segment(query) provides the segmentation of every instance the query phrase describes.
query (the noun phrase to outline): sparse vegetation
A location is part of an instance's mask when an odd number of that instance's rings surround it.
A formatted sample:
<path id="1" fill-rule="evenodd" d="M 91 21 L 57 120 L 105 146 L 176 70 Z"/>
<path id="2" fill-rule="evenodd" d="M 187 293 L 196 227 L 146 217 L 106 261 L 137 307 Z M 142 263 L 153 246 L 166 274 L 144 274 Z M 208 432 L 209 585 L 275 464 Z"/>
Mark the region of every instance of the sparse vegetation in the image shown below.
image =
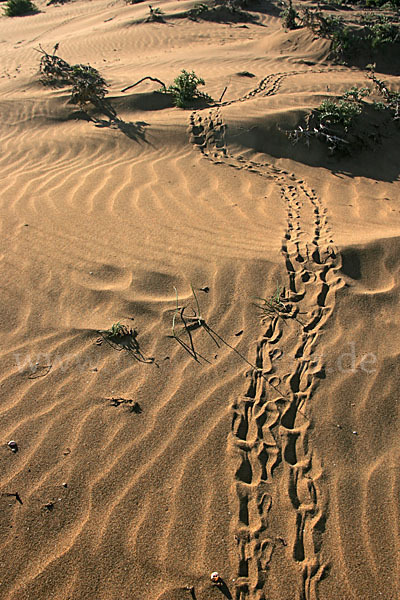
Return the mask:
<path id="1" fill-rule="evenodd" d="M 117 322 L 112 324 L 112 325 L 109 329 L 104 332 L 109 339 L 116 339 L 124 337 L 130 334 L 131 333 L 129 329 L 124 325 L 119 322 Z"/>
<path id="2" fill-rule="evenodd" d="M 46 84 L 71 85 L 71 93 L 70 104 L 77 104 L 82 108 L 86 103 L 90 102 L 98 106 L 103 102 L 106 94 L 108 85 L 106 81 L 93 66 L 80 64 L 71 65 L 63 59 L 56 55 L 59 46 L 57 43 L 53 49 L 53 53 L 49 54 L 41 47 L 38 48 L 42 55 L 39 68 L 42 76 L 42 82 Z"/>
<path id="3" fill-rule="evenodd" d="M 294 144 L 302 139 L 309 147 L 312 139 L 316 139 L 327 145 L 330 153 L 351 153 L 363 147 L 373 147 L 380 141 L 383 122 L 376 113 L 386 111 L 392 121 L 400 121 L 400 93 L 391 91 L 387 87 L 385 83 L 377 78 L 372 68 L 368 76 L 375 85 L 377 93 L 381 96 L 383 101 L 366 102 L 365 98 L 371 94 L 371 90 L 365 87 L 359 88 L 354 86 L 345 92 L 340 98 L 324 100 L 319 106 L 306 116 L 304 124 L 300 125 L 294 130 L 286 132 Z"/>
<path id="4" fill-rule="evenodd" d="M 193 19 L 201 18 L 203 16 L 211 10 L 211 7 L 204 3 L 197 3 L 193 8 L 188 11 L 188 16 Z"/>
<path id="5" fill-rule="evenodd" d="M 275 316 L 282 316 L 287 315 L 290 311 L 290 309 L 285 302 L 284 291 L 278 283 L 274 294 L 267 298 L 258 298 L 261 304 L 256 304 L 257 307 L 261 309 L 263 318 L 271 318 Z"/>
<path id="6" fill-rule="evenodd" d="M 343 126 L 344 131 L 347 132 L 354 122 L 354 120 L 362 111 L 360 104 L 351 97 L 351 100 L 341 99 L 337 101 L 331 100 L 330 99 L 324 100 L 316 110 L 318 114 L 319 122 L 325 127 L 333 127 L 337 125 Z"/>
<path id="7" fill-rule="evenodd" d="M 393 121 L 400 122 L 400 92 L 391 91 L 385 82 L 376 77 L 374 65 L 369 65 L 368 77 L 373 83 L 378 94 L 382 97 L 383 101 L 377 102 L 374 103 L 374 108 L 378 110 L 390 110 Z"/>
<path id="8" fill-rule="evenodd" d="M 186 15 L 193 20 L 201 19 L 219 21 L 249 21 L 253 20 L 252 15 L 244 10 L 249 4 L 249 0 L 211 0 L 211 2 L 200 2 L 194 5 L 194 7 L 187 11 Z"/>
<path id="9" fill-rule="evenodd" d="M 198 85 L 205 85 L 205 81 L 194 73 L 194 71 L 189 72 L 183 69 L 180 74 L 175 79 L 173 84 L 168 87 L 167 92 L 171 93 L 174 99 L 175 104 L 177 107 L 184 108 L 188 106 L 196 99 L 201 98 L 210 101 L 212 100 L 210 96 L 198 90 Z"/>
<path id="10" fill-rule="evenodd" d="M 356 102 L 361 102 L 363 98 L 370 95 L 371 91 L 369 88 L 365 87 L 359 88 L 355 86 L 354 86 L 344 92 L 342 96 L 343 100 L 352 100 Z"/>
<path id="11" fill-rule="evenodd" d="M 62 4 L 62 5 L 66 3 L 72 1 L 70 0 L 50 0 L 47 2 L 47 6 L 54 5 Z"/>
<path id="12" fill-rule="evenodd" d="M 310 29 L 319 36 L 331 40 L 331 48 L 333 59 L 346 62 L 354 53 L 366 52 L 372 55 L 382 47 L 395 44 L 400 41 L 400 33 L 399 24 L 387 16 L 374 13 L 364 16 L 355 23 L 346 23 L 343 18 L 325 14 L 320 10 L 305 8 L 302 13 L 301 20 L 302 24 Z"/>
<path id="13" fill-rule="evenodd" d="M 159 8 L 158 7 L 154 8 L 150 5 L 149 6 L 149 16 L 147 17 L 147 21 L 150 22 L 162 22 L 163 20 L 163 11 Z"/>
<path id="14" fill-rule="evenodd" d="M 86 103 L 90 102 L 97 105 L 103 101 L 107 92 L 106 87 L 108 85 L 104 79 L 97 70 L 89 65 L 78 64 L 71 67 L 70 78 L 70 82 L 72 85 L 70 104 L 77 104 L 82 108 Z"/>
<path id="15" fill-rule="evenodd" d="M 400 0 L 330 0 L 332 4 L 336 5 L 341 6 L 353 5 L 362 8 L 398 8 L 400 5 Z"/>
<path id="16" fill-rule="evenodd" d="M 43 84 L 56 84 L 67 85 L 70 80 L 70 76 L 71 66 L 63 59 L 56 55 L 59 46 L 58 42 L 53 49 L 53 54 L 48 54 L 40 45 L 38 50 L 42 55 L 40 61 L 39 70 L 41 74 L 41 80 Z"/>
<path id="17" fill-rule="evenodd" d="M 9 17 L 24 16 L 36 13 L 38 12 L 38 9 L 34 3 L 30 0 L 7 0 L 3 8 L 4 14 Z"/>
<path id="18" fill-rule="evenodd" d="M 293 6 L 292 0 L 288 0 L 288 2 L 285 6 L 285 8 L 281 11 L 280 16 L 282 20 L 282 24 L 285 29 L 292 30 L 298 28 L 297 20 L 299 17 L 298 13 Z"/>
<path id="19" fill-rule="evenodd" d="M 167 87 L 163 81 L 157 78 L 149 76 L 145 76 L 138 81 L 120 90 L 124 92 L 135 87 L 147 79 L 161 84 L 162 88 L 158 91 L 163 93 L 172 95 L 174 103 L 177 107 L 184 108 L 189 107 L 197 99 L 202 99 L 207 102 L 211 102 L 212 98 L 207 94 L 199 90 L 197 86 L 205 85 L 205 81 L 194 73 L 194 71 L 189 72 L 183 69 L 171 85 Z"/>

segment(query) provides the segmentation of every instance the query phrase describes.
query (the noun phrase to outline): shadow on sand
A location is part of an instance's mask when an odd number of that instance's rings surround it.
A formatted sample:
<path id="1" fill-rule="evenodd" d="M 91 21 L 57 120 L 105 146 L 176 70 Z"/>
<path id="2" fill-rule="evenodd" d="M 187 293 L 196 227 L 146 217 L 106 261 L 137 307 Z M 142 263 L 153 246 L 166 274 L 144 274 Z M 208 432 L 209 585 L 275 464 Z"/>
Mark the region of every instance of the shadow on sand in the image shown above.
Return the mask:
<path id="1" fill-rule="evenodd" d="M 135 122 L 125 121 L 117 116 L 117 112 L 109 101 L 103 101 L 95 104 L 95 108 L 97 109 L 97 113 L 93 115 L 84 110 L 76 111 L 70 115 L 70 119 L 77 119 L 77 118 L 91 122 L 98 128 L 107 128 L 121 131 L 128 138 L 137 142 L 142 142 L 149 143 L 146 139 L 146 128 L 150 125 L 144 121 L 139 121 Z M 99 113 L 105 117 L 98 116 Z"/>

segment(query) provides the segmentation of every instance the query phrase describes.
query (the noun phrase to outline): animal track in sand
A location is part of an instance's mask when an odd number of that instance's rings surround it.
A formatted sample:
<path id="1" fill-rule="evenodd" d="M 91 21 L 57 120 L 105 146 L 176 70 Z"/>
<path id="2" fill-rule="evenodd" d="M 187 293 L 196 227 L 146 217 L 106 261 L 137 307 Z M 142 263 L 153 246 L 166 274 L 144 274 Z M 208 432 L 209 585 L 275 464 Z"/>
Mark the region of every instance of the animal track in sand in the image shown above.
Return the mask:
<path id="1" fill-rule="evenodd" d="M 266 600 L 265 589 L 269 588 L 268 597 L 272 599 L 270 588 L 271 580 L 280 578 L 283 551 L 285 556 L 285 575 L 289 570 L 297 588 L 296 597 L 300 600 L 318 600 L 318 583 L 326 574 L 327 564 L 321 553 L 327 510 L 327 497 L 320 483 L 322 468 L 313 448 L 310 433 L 309 406 L 321 366 L 315 356 L 320 331 L 334 309 L 336 291 L 343 283 L 337 272 L 341 266 L 341 258 L 333 242 L 326 209 L 315 191 L 294 175 L 269 163 L 258 163 L 230 153 L 225 140 L 226 126 L 222 118 L 221 107 L 211 109 L 205 116 L 196 112 L 191 114 L 189 130 L 191 141 L 209 161 L 247 170 L 277 184 L 286 208 L 286 227 L 281 244 L 286 284 L 279 292 L 279 300 L 285 310 L 279 313 L 267 314 L 263 320 L 265 329 L 257 342 L 255 369 L 251 369 L 246 393 L 233 401 L 232 428 L 228 446 L 235 463 L 235 519 L 233 531 L 237 546 L 237 570 L 235 600 Z M 240 100 L 247 99 L 267 90 L 266 95 L 275 94 L 282 79 L 294 72 L 267 76 L 258 87 Z M 268 385 L 267 377 L 279 383 L 279 390 Z"/>

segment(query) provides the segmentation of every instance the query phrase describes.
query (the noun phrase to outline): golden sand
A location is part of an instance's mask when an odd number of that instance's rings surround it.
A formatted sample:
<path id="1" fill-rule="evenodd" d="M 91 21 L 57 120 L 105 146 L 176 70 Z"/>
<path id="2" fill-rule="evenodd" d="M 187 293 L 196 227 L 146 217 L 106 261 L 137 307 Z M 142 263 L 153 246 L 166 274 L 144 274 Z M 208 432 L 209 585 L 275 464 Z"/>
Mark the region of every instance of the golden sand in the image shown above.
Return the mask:
<path id="1" fill-rule="evenodd" d="M 328 44 L 305 29 L 285 33 L 279 17 L 257 11 L 250 23 L 195 22 L 178 16 L 194 2 L 155 2 L 168 16 L 165 23 L 145 23 L 148 4 L 127 5 L 121 0 L 79 0 L 56 7 L 37 2 L 42 13 L 22 18 L 0 18 L 0 199 L 1 205 L 0 286 L 0 596 L 1 600 L 191 600 L 190 585 L 197 600 L 224 598 L 222 589 L 211 585 L 210 573 L 217 569 L 235 600 L 398 600 L 399 494 L 398 324 L 400 215 L 398 142 L 388 137 L 378 149 L 338 160 L 301 145 L 292 146 L 281 130 L 294 126 L 306 110 L 354 85 L 366 85 L 364 72 L 327 61 Z M 118 113 L 119 125 L 88 121 L 68 101 L 68 89 L 43 87 L 38 80 L 39 44 L 48 51 L 59 42 L 58 54 L 71 63 L 91 63 L 110 83 L 108 98 Z M 222 105 L 193 111 L 174 108 L 150 80 L 123 93 L 121 89 L 148 75 L 170 83 L 183 67 L 206 79 L 205 92 L 218 99 L 227 86 Z M 277 293 L 284 289 L 291 317 L 264 313 L 254 305 Z M 99 334 L 118 321 L 134 331 L 127 349 Z M 182 318 L 197 311 L 192 285 L 201 309 L 201 321 L 188 320 L 192 337 L 182 331 Z M 183 345 L 172 337 L 173 314 Z M 18 453 L 6 446 L 11 439 L 18 443 Z"/>

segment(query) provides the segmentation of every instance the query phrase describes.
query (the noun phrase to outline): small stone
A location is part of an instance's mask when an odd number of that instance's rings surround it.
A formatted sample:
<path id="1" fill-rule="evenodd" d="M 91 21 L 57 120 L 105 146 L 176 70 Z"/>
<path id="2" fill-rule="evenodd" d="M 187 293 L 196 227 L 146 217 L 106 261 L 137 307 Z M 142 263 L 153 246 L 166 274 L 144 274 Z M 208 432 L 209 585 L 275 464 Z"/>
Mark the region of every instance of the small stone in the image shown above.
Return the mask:
<path id="1" fill-rule="evenodd" d="M 223 582 L 222 581 L 220 576 L 218 572 L 215 572 L 211 573 L 211 579 L 212 583 L 218 586 L 221 586 Z"/>
<path id="2" fill-rule="evenodd" d="M 354 430 L 355 431 L 352 431 L 353 434 L 358 435 L 358 432 Z"/>
<path id="3" fill-rule="evenodd" d="M 14 454 L 15 453 L 18 451 L 18 447 L 17 443 L 14 440 L 10 440 L 7 445 L 11 450 Z"/>
<path id="4" fill-rule="evenodd" d="M 68 486 L 68 485 L 65 481 L 63 484 L 62 482 L 62 487 L 67 488 Z"/>

